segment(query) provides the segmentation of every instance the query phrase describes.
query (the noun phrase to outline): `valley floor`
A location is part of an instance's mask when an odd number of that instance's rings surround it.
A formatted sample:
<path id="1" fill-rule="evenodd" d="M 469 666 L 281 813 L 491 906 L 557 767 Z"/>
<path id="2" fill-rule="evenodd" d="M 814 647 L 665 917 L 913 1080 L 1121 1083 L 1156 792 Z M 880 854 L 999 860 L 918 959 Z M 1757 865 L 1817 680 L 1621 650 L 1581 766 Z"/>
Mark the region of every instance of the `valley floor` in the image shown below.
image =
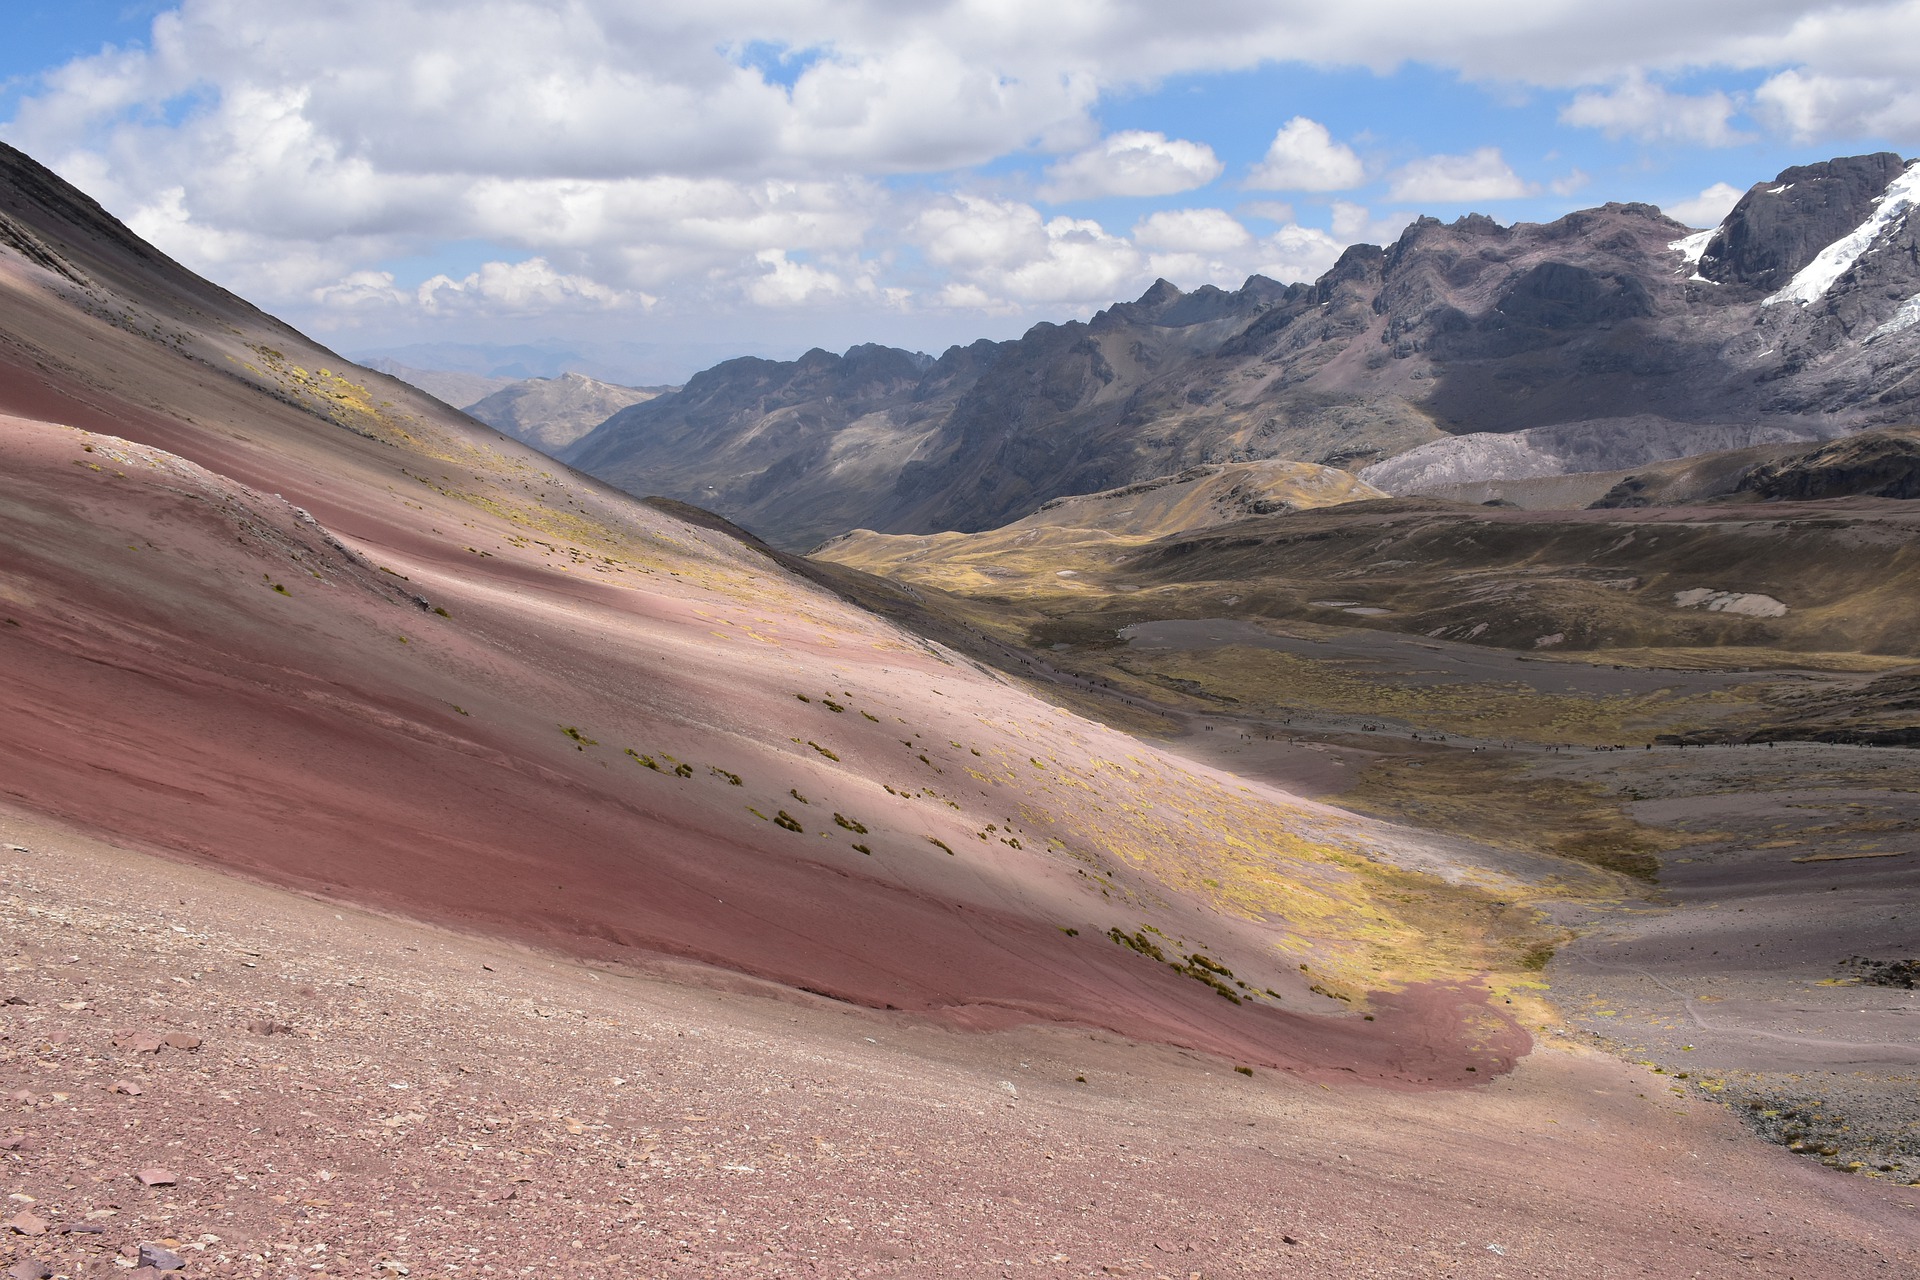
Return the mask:
<path id="1" fill-rule="evenodd" d="M 13 1215 L 0 1262 L 43 1261 L 55 1276 L 112 1275 L 152 1244 L 181 1256 L 187 1275 L 1346 1276 L 1899 1276 L 1920 1268 L 1920 1189 L 1842 1175 L 1753 1139 L 1727 1109 L 1567 1036 L 1546 1037 L 1513 1073 L 1457 1092 L 1335 1087 L 1064 1027 L 966 1033 L 688 969 L 622 972 L 392 919 L 154 858 L 27 815 L 0 811 L 0 907 L 6 919 L 0 1034 L 0 1161 Z"/>
<path id="2" fill-rule="evenodd" d="M 1115 671 L 1157 671 L 1174 655 L 1199 655 L 1197 696 L 1239 687 L 1224 679 L 1262 652 L 1312 656 L 1317 666 L 1287 668 L 1293 707 L 1160 708 L 1174 750 L 1250 778 L 1488 845 L 1479 858 L 1550 848 L 1647 878 L 1644 886 L 1619 895 L 1543 895 L 1533 903 L 1566 932 L 1545 975 L 1554 1005 L 1580 1036 L 1725 1104 L 1757 1134 L 1831 1167 L 1907 1183 L 1920 1177 L 1920 1001 L 1898 968 L 1920 941 L 1920 772 L 1910 750 L 1822 742 L 1653 744 L 1643 723 L 1624 747 L 1602 746 L 1577 711 L 1625 699 L 1736 718 L 1779 685 L 1846 687 L 1868 677 L 1800 669 L 1670 668 L 1540 658 L 1372 632 L 1298 632 L 1237 620 L 1152 622 L 1127 629 L 1128 646 L 1104 660 Z M 1453 718 L 1446 696 L 1479 690 L 1486 709 L 1517 688 L 1543 700 L 1538 724 Z M 1548 715 L 1583 741 L 1562 744 Z"/>

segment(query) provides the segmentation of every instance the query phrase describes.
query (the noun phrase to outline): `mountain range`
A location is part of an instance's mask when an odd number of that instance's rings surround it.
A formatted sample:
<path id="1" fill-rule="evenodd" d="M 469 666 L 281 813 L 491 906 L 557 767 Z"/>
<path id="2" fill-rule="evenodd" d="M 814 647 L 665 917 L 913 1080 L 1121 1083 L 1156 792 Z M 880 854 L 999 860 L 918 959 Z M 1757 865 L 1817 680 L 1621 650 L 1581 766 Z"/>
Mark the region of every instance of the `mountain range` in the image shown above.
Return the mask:
<path id="1" fill-rule="evenodd" d="M 733 359 L 695 376 L 678 392 L 620 411 L 562 452 L 562 458 L 632 493 L 659 493 L 715 509 L 785 547 L 802 548 L 856 527 L 907 533 L 995 528 L 1063 495 L 1101 491 L 1202 465 L 1259 459 L 1301 460 L 1358 470 L 1371 484 L 1400 494 L 1477 481 L 1632 468 L 1716 450 L 1817 440 L 1911 419 L 1920 389 L 1920 172 L 1889 152 L 1795 167 L 1752 187 L 1717 228 L 1692 230 L 1647 204 L 1607 204 L 1543 224 L 1502 225 L 1484 216 L 1417 220 L 1390 246 L 1354 245 L 1315 283 L 1286 285 L 1255 276 L 1237 290 L 1180 290 L 1165 281 L 1082 322 L 1037 325 L 1018 340 L 955 346 L 937 358 L 875 345 L 787 360 Z"/>

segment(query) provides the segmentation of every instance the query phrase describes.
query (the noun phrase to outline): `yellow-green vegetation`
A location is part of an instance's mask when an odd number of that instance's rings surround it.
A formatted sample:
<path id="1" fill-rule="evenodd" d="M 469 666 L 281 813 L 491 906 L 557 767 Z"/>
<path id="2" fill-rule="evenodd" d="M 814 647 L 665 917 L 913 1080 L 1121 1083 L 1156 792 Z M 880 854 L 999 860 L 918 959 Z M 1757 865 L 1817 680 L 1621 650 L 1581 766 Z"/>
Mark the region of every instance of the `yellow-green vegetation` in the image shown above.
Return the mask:
<path id="1" fill-rule="evenodd" d="M 1720 646 L 1707 648 L 1666 647 L 1662 648 L 1630 648 L 1565 653 L 1562 660 L 1584 661 L 1592 664 L 1679 671 L 1800 670 L 1857 673 L 1887 672 L 1915 665 L 1912 657 L 1850 652 L 1801 651 L 1761 647 Z"/>
<path id="2" fill-rule="evenodd" d="M 1368 768 L 1351 789 L 1336 798 L 1340 805 L 1415 827 L 1463 836 L 1497 848 L 1556 854 L 1645 882 L 1656 878 L 1659 854 L 1689 844 L 1690 838 L 1669 829 L 1649 827 L 1630 818 L 1622 802 L 1595 784 L 1532 775 L 1528 763 L 1502 754 L 1441 751 L 1421 755 L 1388 757 Z"/>
<path id="3" fill-rule="evenodd" d="M 1274 958 L 1290 964 L 1310 959 L 1330 990 L 1353 997 L 1411 982 L 1459 980 L 1482 972 L 1520 975 L 1525 951 L 1546 939 L 1534 910 L 1470 885 L 1457 886 L 1389 864 L 1317 816 L 1161 762 L 1094 759 L 1067 764 L 1044 759 L 1045 775 L 1019 810 L 1020 834 L 1089 875 L 1116 911 L 1159 905 L 1162 886 L 1185 893 L 1227 915 L 1283 929 Z M 986 765 L 1005 780 L 1030 772 L 1037 757 L 1004 755 L 989 749 Z M 1051 802 L 1072 813 L 1071 822 L 1060 821 Z"/>
<path id="4" fill-rule="evenodd" d="M 1076 575 L 1112 567 L 1119 558 L 1167 535 L 1212 527 L 1257 515 L 1318 507 L 1385 496 L 1347 472 L 1313 463 L 1270 461 L 1213 465 L 1114 490 L 1060 499 L 1005 527 L 976 534 L 884 535 L 861 530 L 838 539 L 816 553 L 821 558 L 899 580 L 969 594 L 1007 591 L 1016 595 L 1096 593 L 1100 588 L 1071 581 Z"/>
<path id="5" fill-rule="evenodd" d="M 1160 677 L 1162 698 L 1169 691 L 1229 701 L 1245 712 L 1294 709 L 1397 718 L 1422 729 L 1486 738 L 1591 746 L 1644 742 L 1656 734 L 1706 727 L 1752 704 L 1735 692 L 1623 694 L 1602 697 L 1538 692 L 1518 683 L 1402 684 L 1363 675 L 1338 662 L 1303 657 L 1276 650 L 1229 646 L 1211 651 L 1128 653 L 1123 670 L 1131 674 Z"/>

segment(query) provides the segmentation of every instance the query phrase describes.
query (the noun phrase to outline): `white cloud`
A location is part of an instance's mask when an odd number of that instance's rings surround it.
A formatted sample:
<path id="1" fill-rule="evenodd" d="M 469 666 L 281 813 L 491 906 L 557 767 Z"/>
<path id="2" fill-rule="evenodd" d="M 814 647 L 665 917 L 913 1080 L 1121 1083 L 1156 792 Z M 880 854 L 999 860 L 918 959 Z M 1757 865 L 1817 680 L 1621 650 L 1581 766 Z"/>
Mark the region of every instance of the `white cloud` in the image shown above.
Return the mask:
<path id="1" fill-rule="evenodd" d="M 389 310 L 406 306 L 416 296 L 397 288 L 393 272 L 364 270 L 352 272 L 335 282 L 314 288 L 310 294 L 313 301 L 326 310 L 346 312 L 362 312 L 370 309 Z"/>
<path id="2" fill-rule="evenodd" d="M 1047 234 L 1042 216 L 1031 205 L 960 195 L 921 214 L 911 229 L 931 261 L 942 266 L 966 268 L 997 267 L 1031 259 L 1046 252 Z"/>
<path id="3" fill-rule="evenodd" d="M 1920 140 L 1920 89 L 1911 77 L 1831 76 L 1790 69 L 1772 76 L 1755 91 L 1755 114 L 1777 131 L 1805 143 L 1819 138 L 1874 136 Z"/>
<path id="4" fill-rule="evenodd" d="M 1244 185 L 1255 190 L 1292 190 L 1318 192 L 1345 190 L 1360 186 L 1365 180 L 1364 166 L 1357 155 L 1346 145 L 1333 142 L 1325 125 L 1298 115 L 1287 121 L 1277 132 L 1263 160 L 1251 173 Z"/>
<path id="5" fill-rule="evenodd" d="M 1549 182 L 1547 188 L 1556 195 L 1568 197 L 1585 188 L 1591 181 L 1590 175 L 1576 166 L 1566 174 Z"/>
<path id="6" fill-rule="evenodd" d="M 1254 269 L 1257 273 L 1284 283 L 1311 282 L 1333 266 L 1346 246 L 1325 231 L 1289 224 L 1261 243 L 1258 265 Z"/>
<path id="7" fill-rule="evenodd" d="M 1331 208 L 1331 227 L 1333 234 L 1342 244 L 1369 243 L 1385 245 L 1393 243 L 1412 220 L 1412 216 L 1405 213 L 1391 213 L 1375 218 L 1367 207 L 1349 201 L 1333 201 Z"/>
<path id="8" fill-rule="evenodd" d="M 1127 131 L 1108 136 L 1099 143 L 1049 167 L 1047 184 L 1041 188 L 1041 197 L 1053 203 L 1110 196 L 1150 197 L 1175 194 L 1201 187 L 1220 175 L 1224 166 L 1209 146 L 1199 143 L 1169 138 L 1159 132 Z"/>
<path id="9" fill-rule="evenodd" d="M 1290 208 L 1247 205 L 1237 211 L 1275 234 L 1233 247 L 1179 247 L 1157 223 L 1125 237 L 989 195 L 1023 188 L 993 160 L 1061 157 L 1040 183 L 1053 199 L 1108 194 L 1155 199 L 1215 182 L 1222 162 L 1206 144 L 1143 129 L 1102 138 L 1096 111 L 1120 94 L 1148 103 L 1165 79 L 1297 62 L 1389 73 L 1409 61 L 1478 82 L 1569 93 L 1562 123 L 1632 138 L 1711 146 L 1738 139 L 1737 124 L 1806 142 L 1874 137 L 1906 151 L 1920 146 L 1920 0 L 1636 0 L 1514 8 L 1492 0 L 1256 4 L 1225 0 L 1176 7 L 1150 0 L 918 0 L 329 0 L 299 6 L 244 0 L 178 0 L 140 44 L 79 59 L 30 83 L 4 136 L 57 168 L 188 264 L 298 320 L 374 314 L 419 291 L 379 277 L 388 264 L 476 241 L 503 271 L 539 260 L 554 280 L 511 284 L 453 273 L 429 293 L 442 316 L 507 314 L 514 305 L 593 314 L 599 287 L 633 315 L 643 294 L 677 317 L 755 306 L 902 306 L 902 284 L 954 306 L 1037 307 L 1111 301 L 1080 294 L 1110 280 L 1123 292 L 1157 261 L 1207 279 L 1261 264 L 1298 279 L 1329 262 L 1341 233 L 1385 241 L 1384 215 L 1334 212 L 1334 233 L 1299 228 Z M 1249 184 L 1310 192 L 1351 191 L 1368 180 L 1361 158 L 1317 121 L 1300 115 L 1282 125 Z M 1535 193 L 1493 148 L 1406 164 L 1374 203 L 1475 203 Z M 1711 88 L 1711 73 L 1732 69 L 1769 77 L 1747 96 Z M 1383 130 L 1404 100 L 1382 95 Z M 978 208 L 946 194 L 964 185 Z"/>
<path id="10" fill-rule="evenodd" d="M 420 308 L 429 314 L 478 312 L 490 315 L 521 315 L 567 310 L 603 311 L 628 305 L 649 306 L 656 300 L 648 295 L 622 293 L 594 280 L 555 271 L 544 259 L 534 258 L 516 263 L 491 261 L 459 280 L 441 273 L 420 284 L 416 295 Z"/>
<path id="11" fill-rule="evenodd" d="M 1159 211 L 1142 220 L 1133 229 L 1134 242 L 1144 248 L 1181 252 L 1216 253 L 1240 249 L 1252 243 L 1253 237 L 1242 224 L 1225 211 L 1210 208 Z"/>
<path id="12" fill-rule="evenodd" d="M 1535 193 L 1538 188 L 1520 179 L 1505 161 L 1497 147 L 1483 147 L 1465 155 L 1435 155 L 1404 165 L 1394 176 L 1388 195 L 1396 201 L 1456 204 L 1524 197 Z"/>
<path id="13" fill-rule="evenodd" d="M 1745 192 L 1725 182 L 1717 182 L 1703 190 L 1695 197 L 1663 206 L 1663 212 L 1686 225 L 1693 227 L 1715 227 L 1722 221 Z"/>
<path id="14" fill-rule="evenodd" d="M 748 296 L 759 305 L 787 307 L 797 306 L 818 298 L 837 296 L 845 291 L 845 284 L 838 276 L 803 262 L 790 261 L 783 250 L 769 249 L 756 254 L 756 260 L 764 269 L 764 273 L 747 286 Z"/>
<path id="15" fill-rule="evenodd" d="M 1700 95 L 1675 94 L 1649 81 L 1637 70 L 1609 90 L 1579 92 L 1560 114 L 1561 123 L 1602 130 L 1609 138 L 1632 137 L 1645 142 L 1663 142 L 1719 147 L 1736 145 L 1756 140 L 1754 135 L 1733 128 L 1730 121 L 1740 108 L 1731 96 L 1718 90 Z"/>
<path id="16" fill-rule="evenodd" d="M 941 295 L 949 305 L 995 308 L 1008 304 L 1060 303 L 1074 305 L 1100 305 L 1124 294 L 1140 277 L 1146 261 L 1128 240 L 1108 234 L 1097 221 L 1061 217 L 1045 220 L 1029 204 L 957 196 L 923 212 L 909 230 L 931 262 L 952 268 L 956 277 Z"/>

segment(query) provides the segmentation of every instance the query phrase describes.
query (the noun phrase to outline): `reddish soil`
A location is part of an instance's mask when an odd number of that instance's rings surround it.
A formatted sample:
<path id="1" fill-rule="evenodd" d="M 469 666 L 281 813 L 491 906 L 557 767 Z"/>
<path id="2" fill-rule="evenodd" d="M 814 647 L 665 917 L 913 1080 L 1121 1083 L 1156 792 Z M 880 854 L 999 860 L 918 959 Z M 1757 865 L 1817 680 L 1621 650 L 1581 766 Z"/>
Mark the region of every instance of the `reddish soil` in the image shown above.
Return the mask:
<path id="1" fill-rule="evenodd" d="M 569 1275 L 1325 1277 L 1895 1277 L 1920 1267 L 1914 1189 L 1838 1174 L 1747 1137 L 1722 1107 L 1666 1093 L 1663 1080 L 1609 1058 L 1546 1047 L 1484 1089 L 1411 1094 L 1260 1071 L 1245 1079 L 1206 1057 L 1059 1027 L 961 1033 L 910 1015 L 866 1011 L 689 969 L 626 972 L 417 926 L 124 852 L 41 821 L 0 815 L 0 872 L 6 938 L 0 1012 L 0 1170 L 15 1211 L 48 1223 L 48 1235 L 0 1237 L 0 1263 L 41 1258 L 64 1276 L 107 1275 L 149 1242 L 178 1252 L 189 1275 Z M 126 1033 L 199 1037 L 199 1049 L 143 1051 Z M 175 1182 L 147 1189 L 133 1175 L 158 1166 Z"/>

